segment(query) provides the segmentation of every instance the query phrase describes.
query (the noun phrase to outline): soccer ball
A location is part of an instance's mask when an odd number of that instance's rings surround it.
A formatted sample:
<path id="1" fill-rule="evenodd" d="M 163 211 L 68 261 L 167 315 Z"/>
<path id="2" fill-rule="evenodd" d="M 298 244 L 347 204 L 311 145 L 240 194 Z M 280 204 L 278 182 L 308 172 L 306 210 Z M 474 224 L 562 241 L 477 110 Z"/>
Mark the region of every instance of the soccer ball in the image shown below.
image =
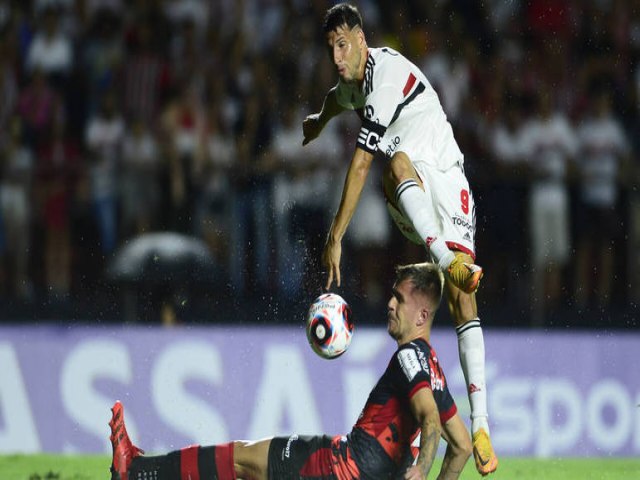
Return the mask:
<path id="1" fill-rule="evenodd" d="M 309 343 L 314 352 L 324 359 L 334 359 L 343 354 L 349 346 L 353 335 L 354 326 L 351 317 L 351 309 L 345 300 L 339 295 L 332 293 L 328 293 L 318 296 L 310 306 L 307 317 L 306 332 Z"/>

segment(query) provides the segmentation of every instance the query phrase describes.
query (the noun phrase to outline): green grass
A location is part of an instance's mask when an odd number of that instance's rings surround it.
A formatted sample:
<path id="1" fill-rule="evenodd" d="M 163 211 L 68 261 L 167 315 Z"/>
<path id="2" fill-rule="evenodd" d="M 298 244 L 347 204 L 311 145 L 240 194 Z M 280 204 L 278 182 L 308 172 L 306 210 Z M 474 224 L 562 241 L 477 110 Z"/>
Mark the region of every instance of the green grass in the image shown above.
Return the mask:
<path id="1" fill-rule="evenodd" d="M 502 457 L 497 472 L 489 477 L 488 480 L 624 480 L 640 479 L 640 459 L 537 459 Z M 12 456 L 0 456 L 0 480 L 80 480 L 109 479 L 108 469 L 110 458 L 106 456 L 27 455 L 16 455 Z M 464 480 L 469 480 L 482 478 L 475 472 L 474 466 L 469 462 L 460 478 Z M 439 461 L 429 478 L 434 479 L 439 468 Z"/>

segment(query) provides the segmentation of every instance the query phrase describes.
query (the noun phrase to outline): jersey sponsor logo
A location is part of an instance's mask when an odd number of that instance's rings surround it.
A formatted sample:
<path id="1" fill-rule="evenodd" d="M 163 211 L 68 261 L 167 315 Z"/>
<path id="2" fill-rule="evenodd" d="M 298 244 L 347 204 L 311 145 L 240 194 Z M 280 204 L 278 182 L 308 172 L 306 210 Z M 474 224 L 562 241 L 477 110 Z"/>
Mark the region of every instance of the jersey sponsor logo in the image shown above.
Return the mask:
<path id="1" fill-rule="evenodd" d="M 475 230 L 475 226 L 466 219 L 457 215 L 454 215 L 451 219 L 454 225 L 465 229 L 469 232 L 474 232 Z"/>
<path id="2" fill-rule="evenodd" d="M 358 144 L 362 146 L 366 150 L 373 153 L 377 150 L 377 146 L 380 140 L 380 136 L 374 131 L 368 129 L 362 126 L 358 138 Z"/>
<path id="3" fill-rule="evenodd" d="M 298 435 L 296 434 L 292 434 L 289 438 L 286 444 L 284 452 L 284 458 L 290 458 L 291 446 L 292 443 L 298 439 Z"/>
<path id="4" fill-rule="evenodd" d="M 374 107 L 370 105 L 366 105 L 364 108 L 364 117 L 368 119 L 373 120 L 374 114 Z"/>
<path id="5" fill-rule="evenodd" d="M 385 155 L 389 158 L 394 152 L 397 148 L 401 141 L 401 140 L 399 136 L 395 136 L 391 141 L 391 143 L 387 149 L 386 148 Z"/>
<path id="6" fill-rule="evenodd" d="M 427 360 L 426 356 L 422 350 L 418 350 L 418 358 L 423 370 L 429 373 L 428 358 Z"/>
<path id="7" fill-rule="evenodd" d="M 408 380 L 410 381 L 421 371 L 421 367 L 415 349 L 403 349 L 398 353 L 398 357 L 399 363 Z"/>

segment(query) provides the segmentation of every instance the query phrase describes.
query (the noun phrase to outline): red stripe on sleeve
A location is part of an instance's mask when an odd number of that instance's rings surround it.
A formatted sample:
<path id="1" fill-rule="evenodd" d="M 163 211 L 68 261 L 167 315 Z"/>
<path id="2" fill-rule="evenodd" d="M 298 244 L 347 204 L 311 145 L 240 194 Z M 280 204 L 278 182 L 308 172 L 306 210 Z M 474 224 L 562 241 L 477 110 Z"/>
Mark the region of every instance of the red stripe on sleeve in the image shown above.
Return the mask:
<path id="1" fill-rule="evenodd" d="M 426 387 L 427 388 L 431 389 L 431 387 L 429 383 L 425 381 L 422 381 L 417 384 L 413 387 L 409 393 L 409 398 L 412 398 L 415 393 L 419 390 Z"/>
<path id="2" fill-rule="evenodd" d="M 200 480 L 198 465 L 198 454 L 199 446 L 195 445 L 184 448 L 180 450 L 180 462 L 181 480 Z"/>
<path id="3" fill-rule="evenodd" d="M 414 84 L 415 84 L 416 78 L 413 73 L 410 73 L 409 77 L 404 87 L 403 91 L 403 95 L 406 96 L 410 91 Z"/>

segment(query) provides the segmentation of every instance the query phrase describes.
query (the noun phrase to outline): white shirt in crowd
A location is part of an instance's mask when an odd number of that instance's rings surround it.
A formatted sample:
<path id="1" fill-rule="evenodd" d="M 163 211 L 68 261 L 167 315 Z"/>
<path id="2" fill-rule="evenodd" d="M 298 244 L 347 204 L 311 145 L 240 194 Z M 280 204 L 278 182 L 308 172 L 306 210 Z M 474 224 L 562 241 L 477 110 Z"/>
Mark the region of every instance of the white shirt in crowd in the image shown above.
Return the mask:
<path id="1" fill-rule="evenodd" d="M 579 169 L 581 180 L 581 199 L 587 203 L 599 207 L 605 208 L 614 206 L 617 199 L 618 185 L 618 177 L 622 158 L 629 153 L 630 149 L 624 130 L 618 121 L 610 116 L 600 118 L 589 118 L 578 128 L 578 136 L 580 143 L 580 153 L 576 162 Z"/>

